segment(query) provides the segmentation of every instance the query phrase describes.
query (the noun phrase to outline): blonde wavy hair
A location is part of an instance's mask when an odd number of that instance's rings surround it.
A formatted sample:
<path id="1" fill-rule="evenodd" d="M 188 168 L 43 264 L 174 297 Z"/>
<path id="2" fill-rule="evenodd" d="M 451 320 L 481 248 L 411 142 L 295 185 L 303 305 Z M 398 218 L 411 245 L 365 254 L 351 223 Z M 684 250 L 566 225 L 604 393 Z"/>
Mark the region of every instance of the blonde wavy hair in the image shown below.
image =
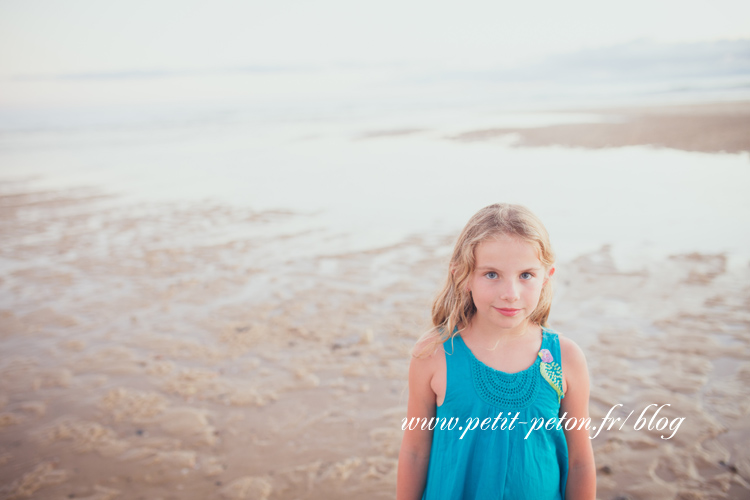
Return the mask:
<path id="1" fill-rule="evenodd" d="M 524 206 L 504 203 L 487 206 L 472 216 L 458 237 L 449 264 L 449 271 L 445 283 L 433 302 L 432 311 L 432 328 L 420 338 L 412 354 L 418 357 L 431 353 L 440 345 L 457 334 L 460 328 L 466 328 L 477 310 L 467 286 L 475 268 L 475 250 L 479 244 L 489 239 L 503 235 L 516 237 L 535 245 L 538 249 L 539 259 L 546 271 L 552 266 L 555 260 L 548 233 L 540 219 Z M 543 287 L 538 305 L 529 317 L 529 321 L 547 327 L 553 293 L 551 281 L 547 281 Z"/>

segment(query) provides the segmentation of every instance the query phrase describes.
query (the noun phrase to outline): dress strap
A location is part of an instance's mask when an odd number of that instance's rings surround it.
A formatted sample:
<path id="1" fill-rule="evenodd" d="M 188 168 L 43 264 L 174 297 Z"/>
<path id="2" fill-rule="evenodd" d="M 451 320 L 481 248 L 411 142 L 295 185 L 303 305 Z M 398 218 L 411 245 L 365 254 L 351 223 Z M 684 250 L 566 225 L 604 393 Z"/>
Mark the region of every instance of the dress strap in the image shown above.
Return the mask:
<path id="1" fill-rule="evenodd" d="M 541 358 L 540 371 L 542 376 L 552 387 L 558 395 L 558 404 L 564 396 L 562 384 L 562 379 L 561 358 L 558 334 L 542 327 L 543 335 L 542 347 L 537 355 Z"/>

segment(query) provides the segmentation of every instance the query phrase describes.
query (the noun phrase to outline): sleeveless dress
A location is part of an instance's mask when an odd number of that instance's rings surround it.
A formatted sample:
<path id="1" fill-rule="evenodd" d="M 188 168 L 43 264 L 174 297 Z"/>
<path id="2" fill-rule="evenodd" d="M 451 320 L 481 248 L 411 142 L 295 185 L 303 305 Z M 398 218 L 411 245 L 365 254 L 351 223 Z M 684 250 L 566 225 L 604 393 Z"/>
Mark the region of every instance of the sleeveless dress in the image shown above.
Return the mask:
<path id="1" fill-rule="evenodd" d="M 456 416 L 459 421 L 449 430 L 450 425 L 435 427 L 423 500 L 448 499 L 563 500 L 568 472 L 568 449 L 562 426 L 554 425 L 548 430 L 543 427 L 533 431 L 525 438 L 533 423 L 544 419 L 545 424 L 558 417 L 562 392 L 561 361 L 558 334 L 542 327 L 542 344 L 535 362 L 525 370 L 511 374 L 493 369 L 478 360 L 458 334 L 444 343 L 447 368 L 446 394 L 443 404 L 437 408 L 436 415 L 440 424 Z M 467 418 L 478 418 L 479 425 L 473 430 L 466 430 Z M 481 425 L 488 417 L 495 426 L 495 431 L 488 426 L 482 431 Z M 512 429 L 509 429 L 513 416 L 517 417 Z M 503 416 L 495 421 L 501 411 Z"/>

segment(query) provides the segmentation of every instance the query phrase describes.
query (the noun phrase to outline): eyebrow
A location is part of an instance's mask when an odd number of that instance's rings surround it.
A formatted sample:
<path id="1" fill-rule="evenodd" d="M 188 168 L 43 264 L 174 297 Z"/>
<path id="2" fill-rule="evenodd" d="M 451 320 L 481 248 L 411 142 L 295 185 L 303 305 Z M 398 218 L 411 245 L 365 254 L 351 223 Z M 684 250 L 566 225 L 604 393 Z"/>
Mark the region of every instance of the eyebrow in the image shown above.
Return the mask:
<path id="1" fill-rule="evenodd" d="M 497 269 L 492 266 L 482 266 L 475 269 L 480 270 L 489 270 L 498 271 L 498 269 Z M 534 271 L 538 271 L 542 269 L 539 267 L 534 267 L 532 268 L 528 268 L 524 270 L 520 271 L 523 272 Z"/>

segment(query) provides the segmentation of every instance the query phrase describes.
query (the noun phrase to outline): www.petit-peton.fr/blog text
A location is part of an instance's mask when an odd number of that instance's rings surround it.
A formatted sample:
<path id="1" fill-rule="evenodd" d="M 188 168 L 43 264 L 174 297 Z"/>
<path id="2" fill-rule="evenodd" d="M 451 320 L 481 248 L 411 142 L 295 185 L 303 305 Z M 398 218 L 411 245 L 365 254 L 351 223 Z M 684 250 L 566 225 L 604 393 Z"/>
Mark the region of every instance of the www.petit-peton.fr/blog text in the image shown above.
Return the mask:
<path id="1" fill-rule="evenodd" d="M 467 432 L 479 431 L 503 431 L 512 430 L 519 426 L 527 427 L 524 439 L 527 439 L 532 432 L 557 429 L 564 429 L 569 431 L 575 429 L 586 429 L 594 432 L 589 439 L 595 439 L 602 430 L 623 430 L 637 410 L 633 410 L 623 417 L 614 417 L 613 413 L 618 412 L 623 405 L 617 404 L 610 408 L 606 416 L 601 419 L 601 423 L 592 425 L 592 418 L 579 419 L 567 417 L 567 413 L 546 419 L 537 417 L 532 418 L 528 421 L 520 421 L 520 412 L 499 412 L 496 417 L 487 417 L 481 420 L 477 417 L 466 417 L 464 421 L 459 417 L 433 417 L 429 419 L 414 417 L 407 421 L 407 417 L 402 420 L 402 430 L 410 429 L 433 430 L 438 427 L 442 430 L 462 432 L 459 439 L 463 439 Z M 677 417 L 670 419 L 665 416 L 659 416 L 660 411 L 670 404 L 650 404 L 644 408 L 632 423 L 632 427 L 635 431 L 646 429 L 650 431 L 662 431 L 661 439 L 671 439 L 677 431 L 685 418 Z"/>

